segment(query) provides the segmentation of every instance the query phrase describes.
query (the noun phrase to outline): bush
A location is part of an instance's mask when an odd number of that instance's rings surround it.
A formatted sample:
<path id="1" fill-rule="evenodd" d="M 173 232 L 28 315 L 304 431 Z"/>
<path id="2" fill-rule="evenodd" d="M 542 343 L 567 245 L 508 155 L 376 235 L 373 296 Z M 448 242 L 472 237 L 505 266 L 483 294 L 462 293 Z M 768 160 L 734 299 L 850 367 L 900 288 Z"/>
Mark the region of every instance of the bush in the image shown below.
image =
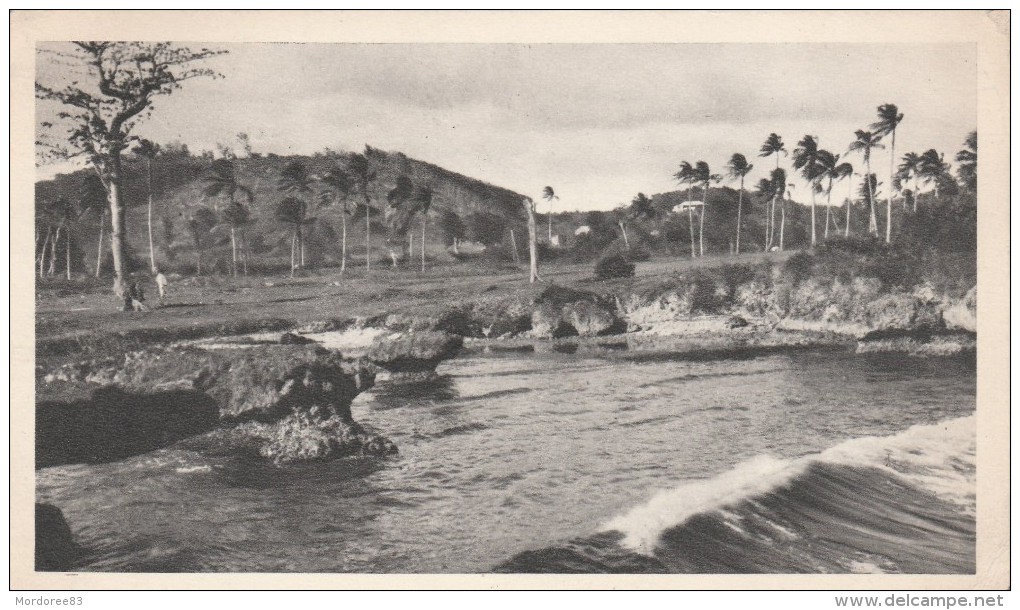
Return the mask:
<path id="1" fill-rule="evenodd" d="M 651 259 L 651 254 L 649 250 L 643 246 L 637 245 L 623 252 L 626 259 L 632 262 L 644 262 Z"/>
<path id="2" fill-rule="evenodd" d="M 594 271 L 596 279 L 602 280 L 606 279 L 632 277 L 634 276 L 635 264 L 629 261 L 621 253 L 610 253 L 602 257 L 596 262 Z"/>
<path id="3" fill-rule="evenodd" d="M 783 265 L 783 275 L 788 279 L 790 283 L 796 285 L 811 276 L 815 261 L 813 256 L 805 252 L 798 252 L 790 257 Z"/>

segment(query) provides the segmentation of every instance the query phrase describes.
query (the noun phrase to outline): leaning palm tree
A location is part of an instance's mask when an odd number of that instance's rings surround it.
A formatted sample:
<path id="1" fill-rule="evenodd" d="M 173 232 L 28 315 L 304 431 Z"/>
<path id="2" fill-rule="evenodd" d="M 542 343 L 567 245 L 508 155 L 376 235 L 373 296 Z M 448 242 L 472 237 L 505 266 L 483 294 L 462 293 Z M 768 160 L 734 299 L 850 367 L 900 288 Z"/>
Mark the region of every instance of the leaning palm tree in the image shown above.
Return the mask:
<path id="1" fill-rule="evenodd" d="M 780 155 L 788 155 L 781 137 L 775 133 L 770 133 L 766 140 L 760 148 L 759 156 L 765 158 L 775 154 L 776 160 L 776 169 L 779 169 L 779 159 Z M 766 251 L 770 248 L 774 240 L 775 218 L 774 198 L 769 209 L 766 214 L 767 225 L 766 238 Z"/>
<path id="2" fill-rule="evenodd" d="M 411 199 L 416 208 L 420 211 L 422 218 L 422 233 L 420 251 L 421 249 L 421 271 L 425 272 L 426 256 L 426 234 L 427 216 L 432 203 L 434 193 L 431 185 L 427 185 L 416 188 Z"/>
<path id="3" fill-rule="evenodd" d="M 944 155 L 938 152 L 934 149 L 929 149 L 921 155 L 921 165 L 920 172 L 921 176 L 924 181 L 933 185 L 935 198 L 939 198 L 939 188 L 941 183 L 949 175 L 949 166 L 944 161 Z"/>
<path id="4" fill-rule="evenodd" d="M 302 203 L 302 217 L 307 211 L 307 202 L 302 198 L 313 192 L 314 178 L 309 172 L 305 165 L 298 161 L 294 161 L 285 166 L 277 183 L 277 187 L 281 192 L 289 194 L 294 198 L 300 199 Z M 295 234 L 299 256 L 299 266 L 303 269 L 305 262 L 305 248 L 302 231 L 298 230 Z"/>
<path id="5" fill-rule="evenodd" d="M 798 146 L 793 152 L 793 167 L 801 171 L 802 176 L 808 181 L 811 195 L 811 247 L 815 247 L 817 241 L 816 234 L 815 194 L 818 189 L 818 183 L 822 176 L 822 172 L 818 164 L 819 153 L 818 140 L 815 136 L 806 135 L 798 142 Z"/>
<path id="6" fill-rule="evenodd" d="M 834 182 L 840 178 L 839 169 L 839 156 L 823 149 L 819 149 L 817 153 L 816 166 L 818 170 L 818 177 L 816 190 L 821 188 L 821 179 L 827 179 L 827 185 L 824 189 L 827 198 L 826 203 L 825 226 L 823 233 L 823 239 L 827 239 L 829 234 L 829 228 L 831 220 L 831 194 Z"/>
<path id="7" fill-rule="evenodd" d="M 688 161 L 682 161 L 678 172 L 674 174 L 674 177 L 682 187 L 685 183 L 688 187 L 687 200 L 688 203 L 687 208 L 689 219 L 689 227 L 691 246 L 691 258 L 696 256 L 694 231 L 693 210 L 689 203 L 692 199 L 692 189 L 695 181 L 694 172 L 694 168 Z"/>
<path id="8" fill-rule="evenodd" d="M 955 158 L 958 163 L 957 172 L 961 181 L 966 188 L 976 191 L 977 185 L 977 158 L 978 150 L 977 131 L 972 131 L 967 136 L 965 140 L 965 149 L 958 151 Z"/>
<path id="9" fill-rule="evenodd" d="M 550 186 L 544 186 L 542 198 L 549 202 L 550 206 L 550 210 L 548 214 L 548 237 L 550 244 L 552 241 L 551 223 L 552 219 L 552 204 L 553 200 L 558 200 L 559 198 L 555 193 L 553 188 Z"/>
<path id="10" fill-rule="evenodd" d="M 850 219 L 852 196 L 852 192 L 854 169 L 852 165 L 848 162 L 838 163 L 836 170 L 836 181 L 848 178 L 848 196 L 846 202 L 846 221 L 844 231 L 844 237 L 849 237 L 850 227 Z M 838 232 L 838 224 L 834 223 L 837 227 Z"/>
<path id="11" fill-rule="evenodd" d="M 855 130 L 856 140 L 849 145 L 848 152 L 859 152 L 862 154 L 866 170 L 866 175 L 871 175 L 870 162 L 872 148 L 884 148 L 884 145 L 880 144 L 881 136 L 865 130 Z M 878 235 L 877 221 L 874 200 L 874 191 L 869 188 L 868 195 L 870 212 L 869 223 L 869 234 Z M 872 181 L 866 181 L 865 185 L 870 186 Z"/>
<path id="12" fill-rule="evenodd" d="M 337 209 L 341 219 L 342 228 L 341 239 L 341 273 L 345 273 L 347 257 L 347 217 L 350 213 L 348 202 L 354 186 L 351 178 L 342 167 L 333 167 L 317 178 L 321 186 L 319 197 L 321 206 L 330 206 Z"/>
<path id="13" fill-rule="evenodd" d="M 246 209 L 236 201 L 236 195 L 241 194 L 247 198 L 249 205 L 253 202 L 253 191 L 239 182 L 235 170 L 234 161 L 227 159 L 215 160 L 205 178 L 203 194 L 210 197 L 226 197 L 228 204 L 224 213 L 224 218 L 230 230 L 232 253 L 232 274 L 236 277 L 237 269 L 236 229 L 247 223 L 249 216 Z M 231 218 L 238 221 L 243 222 L 232 222 Z"/>
<path id="14" fill-rule="evenodd" d="M 744 189 L 744 182 L 747 175 L 753 168 L 753 164 L 748 163 L 746 157 L 739 153 L 734 153 L 731 158 L 727 166 L 728 173 L 731 178 L 740 180 L 740 185 L 738 193 L 738 208 L 736 232 L 735 253 L 740 255 L 740 238 L 742 223 L 742 204 Z"/>
<path id="15" fill-rule="evenodd" d="M 699 161 L 695 164 L 694 173 L 694 177 L 695 181 L 701 184 L 703 192 L 701 211 L 699 219 L 699 255 L 704 257 L 704 244 L 703 235 L 704 221 L 707 204 L 707 193 L 709 188 L 710 182 L 714 182 L 718 183 L 721 179 L 721 175 L 712 173 L 709 164 L 703 161 Z"/>
<path id="16" fill-rule="evenodd" d="M 893 191 L 892 186 L 894 176 L 895 146 L 896 130 L 898 125 L 904 117 L 903 113 L 899 113 L 896 104 L 887 103 L 878 106 L 877 111 L 879 120 L 871 124 L 871 128 L 879 136 L 890 135 L 890 152 L 889 175 L 890 192 L 887 198 L 886 244 L 891 242 L 891 227 Z"/>
<path id="17" fill-rule="evenodd" d="M 901 181 L 912 180 L 913 184 L 913 200 L 912 211 L 917 212 L 918 186 L 919 179 L 922 175 L 923 164 L 921 156 L 913 152 L 909 152 L 902 157 L 897 174 Z"/>
<path id="18" fill-rule="evenodd" d="M 148 238 L 150 261 L 150 270 L 154 275 L 157 269 L 154 252 L 152 221 L 153 199 L 152 168 L 152 162 L 159 153 L 160 149 L 159 145 L 147 139 L 140 139 L 134 151 L 138 155 L 146 160 L 147 180 L 147 216 Z"/>
<path id="19" fill-rule="evenodd" d="M 348 160 L 347 170 L 354 182 L 356 188 L 363 195 L 366 220 L 366 273 L 370 271 L 371 253 L 371 200 L 370 191 L 376 177 L 376 172 L 372 169 L 367 156 L 359 153 L 353 153 Z M 366 147 L 366 153 L 370 148 Z"/>

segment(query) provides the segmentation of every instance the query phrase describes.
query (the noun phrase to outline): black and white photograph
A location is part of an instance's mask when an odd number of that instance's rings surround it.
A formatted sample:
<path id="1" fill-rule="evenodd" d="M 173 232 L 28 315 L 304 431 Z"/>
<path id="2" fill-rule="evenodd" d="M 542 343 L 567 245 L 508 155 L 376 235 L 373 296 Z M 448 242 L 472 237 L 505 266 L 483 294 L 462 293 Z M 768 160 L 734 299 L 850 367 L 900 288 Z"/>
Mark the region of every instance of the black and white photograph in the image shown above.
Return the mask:
<path id="1" fill-rule="evenodd" d="M 840 575 L 844 588 L 889 575 L 939 575 L 947 583 L 1008 587 L 1008 301 L 1008 174 L 990 175 L 979 138 L 999 172 L 1006 168 L 1009 88 L 1001 66 L 1008 66 L 1009 12 L 772 13 L 310 13 L 277 15 L 244 10 L 221 36 L 201 11 L 167 14 L 178 24 L 161 33 L 159 12 L 127 12 L 122 27 L 98 14 L 15 11 L 11 27 L 38 28 L 11 80 L 32 86 L 22 115 L 34 152 L 12 140 L 11 163 L 33 164 L 12 196 L 12 273 L 27 278 L 22 337 L 25 392 L 11 395 L 29 450 L 11 466 L 25 477 L 28 532 L 21 559 L 32 578 L 159 575 L 165 583 L 186 574 L 486 575 L 506 584 L 529 575 L 673 575 L 696 587 L 695 575 Z M 581 40 L 547 30 L 620 19 L 621 36 Z M 275 18 L 321 23 L 306 38 L 292 26 L 265 37 L 244 31 L 244 18 L 269 31 Z M 473 19 L 492 25 L 505 18 L 504 35 L 482 36 L 454 25 Z M 800 19 L 807 34 L 795 39 L 790 27 L 771 24 Z M 61 36 L 46 36 L 45 19 L 59 19 Z M 990 574 L 978 550 L 1001 555 Z M 931 27 L 890 32 L 915 18 Z M 553 24 L 528 36 L 527 25 L 544 19 Z"/>

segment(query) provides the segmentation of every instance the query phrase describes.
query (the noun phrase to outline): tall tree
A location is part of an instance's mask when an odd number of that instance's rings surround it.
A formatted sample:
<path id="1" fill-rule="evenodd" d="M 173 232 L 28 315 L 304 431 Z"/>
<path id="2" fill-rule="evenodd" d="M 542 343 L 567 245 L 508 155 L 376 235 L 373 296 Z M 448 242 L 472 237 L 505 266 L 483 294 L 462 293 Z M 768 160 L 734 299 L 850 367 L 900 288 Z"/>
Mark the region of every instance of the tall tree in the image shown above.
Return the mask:
<path id="1" fill-rule="evenodd" d="M 977 190 L 977 164 L 978 144 L 976 131 L 972 131 L 967 136 L 964 144 L 965 148 L 957 152 L 955 159 L 958 163 L 957 170 L 958 175 L 964 187 L 973 191 Z"/>
<path id="2" fill-rule="evenodd" d="M 248 223 L 250 216 L 247 209 L 236 200 L 237 194 L 243 194 L 250 205 L 253 201 L 253 191 L 240 183 L 237 177 L 234 161 L 227 159 L 217 159 L 211 166 L 204 179 L 203 195 L 211 197 L 226 197 L 227 205 L 224 211 L 224 219 L 230 231 L 232 254 L 232 273 L 236 278 L 238 265 L 236 231 Z"/>
<path id="3" fill-rule="evenodd" d="M 314 178 L 303 163 L 295 161 L 285 166 L 277 183 L 278 188 L 281 192 L 286 193 L 301 201 L 300 213 L 301 221 L 296 224 L 294 234 L 299 255 L 299 267 L 303 269 L 305 264 L 305 250 L 303 226 L 311 221 L 305 219 L 308 208 L 308 201 L 304 198 L 313 192 Z M 292 221 L 281 218 L 278 212 L 278 219 L 285 222 L 292 223 Z"/>
<path id="4" fill-rule="evenodd" d="M 739 153 L 734 153 L 731 158 L 727 166 L 727 170 L 730 177 L 734 179 L 739 179 L 738 203 L 736 232 L 735 253 L 740 255 L 740 239 L 742 224 L 742 205 L 744 190 L 744 182 L 746 177 L 753 168 L 753 164 L 748 163 L 746 157 Z"/>
<path id="5" fill-rule="evenodd" d="M 370 271 L 371 253 L 371 213 L 372 209 L 370 191 L 376 177 L 376 173 L 372 168 L 367 156 L 363 154 L 355 153 L 350 156 L 347 166 L 347 171 L 353 179 L 358 191 L 363 196 L 366 219 L 366 273 Z M 370 147 L 366 146 L 366 152 Z"/>
<path id="6" fill-rule="evenodd" d="M 111 213 L 112 237 L 111 247 L 115 274 L 114 292 L 121 297 L 125 290 L 126 234 L 124 205 L 122 199 L 122 156 L 129 146 L 133 129 L 150 114 L 154 99 L 180 89 L 183 82 L 197 77 L 219 77 L 216 72 L 195 65 L 222 52 L 203 48 L 197 51 L 168 42 L 77 41 L 66 51 L 42 51 L 73 69 L 61 71 L 69 76 L 65 84 L 35 83 L 36 97 L 62 106 L 54 120 L 43 122 L 45 133 L 36 146 L 45 157 L 65 160 L 82 156 L 95 169 L 106 190 Z"/>
<path id="7" fill-rule="evenodd" d="M 848 163 L 840 163 L 840 155 L 822 149 L 818 151 L 817 165 L 819 173 L 819 187 L 822 179 L 827 179 L 827 185 L 824 190 L 826 194 L 826 210 L 825 229 L 822 236 L 827 239 L 829 234 L 830 218 L 838 233 L 838 223 L 831 214 L 831 194 L 835 183 L 853 172 L 852 166 Z"/>
<path id="8" fill-rule="evenodd" d="M 816 204 L 815 195 L 822 172 L 818 164 L 819 152 L 818 141 L 816 137 L 806 134 L 799 142 L 793 154 L 793 167 L 801 171 L 802 176 L 808 181 L 811 198 L 810 208 L 811 212 L 811 247 L 815 247 L 817 242 L 816 231 Z"/>
<path id="9" fill-rule="evenodd" d="M 880 142 L 881 136 L 865 130 L 855 130 L 856 140 L 850 144 L 848 152 L 860 152 L 865 163 L 866 175 L 871 175 L 870 161 L 871 160 L 871 150 L 885 148 Z M 877 235 L 878 231 L 874 197 L 874 191 L 870 189 L 872 182 L 867 179 L 864 184 L 869 187 L 868 196 L 870 213 L 869 220 L 869 232 L 873 235 Z"/>
<path id="10" fill-rule="evenodd" d="M 342 223 L 341 246 L 341 273 L 345 273 L 347 258 L 347 218 L 351 211 L 349 207 L 349 199 L 354 187 L 353 181 L 344 168 L 337 166 L 329 169 L 318 178 L 320 185 L 320 205 L 335 208 L 339 214 Z"/>
<path id="11" fill-rule="evenodd" d="M 933 149 L 927 149 L 921 156 L 921 163 L 920 174 L 923 180 L 928 183 L 933 185 L 936 199 L 939 198 L 940 188 L 949 176 L 949 166 L 944 161 L 944 155 Z"/>
<path id="12" fill-rule="evenodd" d="M 781 168 L 776 168 L 771 173 L 771 189 L 773 196 L 773 209 L 779 205 L 781 208 L 781 212 L 779 236 L 779 250 L 783 252 L 785 245 L 785 216 L 787 181 L 786 171 Z"/>
<path id="13" fill-rule="evenodd" d="M 770 133 L 763 144 L 760 149 L 759 157 L 766 158 L 775 154 L 776 160 L 776 169 L 779 169 L 780 155 L 787 155 L 784 142 L 778 134 L 774 133 Z M 767 210 L 766 250 L 769 250 L 774 242 L 775 216 L 775 199 L 773 198 L 771 203 L 770 210 Z"/>
<path id="14" fill-rule="evenodd" d="M 202 271 L 202 256 L 206 247 L 209 235 L 213 228 L 218 224 L 215 212 L 206 207 L 200 207 L 190 211 L 186 216 L 188 230 L 192 238 L 196 251 L 196 275 L 201 275 Z"/>
<path id="15" fill-rule="evenodd" d="M 414 205 L 421 214 L 422 219 L 421 256 L 421 271 L 425 272 L 426 256 L 426 229 L 428 213 L 431 207 L 434 193 L 431 185 L 426 185 L 415 188 L 414 193 L 411 199 Z"/>
<path id="16" fill-rule="evenodd" d="M 687 199 L 688 204 L 687 208 L 689 219 L 689 228 L 691 248 L 691 256 L 693 259 L 696 255 L 694 228 L 693 209 L 690 203 L 692 200 L 692 191 L 695 180 L 695 173 L 694 168 L 688 161 L 682 161 L 678 172 L 673 175 L 681 186 L 686 184 L 688 188 Z"/>
<path id="17" fill-rule="evenodd" d="M 527 217 L 527 223 L 529 235 L 529 247 L 530 271 L 529 282 L 534 283 L 542 280 L 539 276 L 538 269 L 537 234 L 535 221 L 536 203 L 529 197 L 525 197 L 522 201 Z"/>
<path id="18" fill-rule="evenodd" d="M 887 198 L 886 243 L 891 243 L 892 206 L 893 192 L 892 186 L 894 174 L 896 129 L 904 117 L 895 104 L 887 103 L 877 107 L 878 120 L 869 126 L 880 136 L 890 136 L 889 182 L 890 186 L 890 191 Z"/>
<path id="19" fill-rule="evenodd" d="M 721 179 L 721 175 L 712 173 L 709 164 L 704 161 L 699 161 L 695 164 L 694 171 L 694 178 L 702 187 L 703 195 L 700 218 L 699 219 L 699 251 L 701 256 L 704 256 L 704 245 L 703 232 L 705 215 L 707 210 L 707 193 L 711 182 L 719 182 Z"/>
<path id="20" fill-rule="evenodd" d="M 153 161 L 159 153 L 160 149 L 159 145 L 147 139 L 139 139 L 138 143 L 134 150 L 137 155 L 144 159 L 146 164 L 147 186 L 147 218 L 148 240 L 150 259 L 150 271 L 155 275 L 157 267 L 155 259 L 153 237 L 152 213 L 153 207 L 153 194 L 152 165 Z"/>
<path id="21" fill-rule="evenodd" d="M 544 186 L 542 198 L 549 202 L 550 208 L 548 215 L 548 239 L 551 244 L 552 240 L 552 234 L 551 230 L 552 218 L 552 202 L 560 198 L 555 194 L 554 189 L 550 186 Z"/>
<path id="22" fill-rule="evenodd" d="M 918 186 L 919 180 L 922 175 L 923 163 L 921 156 L 913 152 L 908 152 L 902 158 L 898 170 L 898 175 L 901 181 L 911 180 L 913 183 L 912 196 L 913 194 L 912 211 L 917 212 Z"/>
<path id="23" fill-rule="evenodd" d="M 297 251 L 303 240 L 303 226 L 314 220 L 307 217 L 308 205 L 306 201 L 293 196 L 288 196 L 279 203 L 276 209 L 275 216 L 278 221 L 291 225 L 292 230 L 291 251 L 291 277 L 293 277 L 296 269 L 299 265 Z"/>

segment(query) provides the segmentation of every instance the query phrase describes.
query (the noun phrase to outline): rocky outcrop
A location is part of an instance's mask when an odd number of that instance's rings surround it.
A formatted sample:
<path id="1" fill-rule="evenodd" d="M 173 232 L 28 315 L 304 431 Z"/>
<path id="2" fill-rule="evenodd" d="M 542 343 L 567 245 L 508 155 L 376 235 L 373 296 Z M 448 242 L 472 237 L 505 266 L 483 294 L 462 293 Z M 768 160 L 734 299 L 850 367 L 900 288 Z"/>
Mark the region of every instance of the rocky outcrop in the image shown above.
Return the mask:
<path id="1" fill-rule="evenodd" d="M 82 550 L 74 540 L 72 532 L 60 509 L 52 505 L 36 502 L 35 507 L 35 571 L 67 571 L 72 569 L 82 555 Z"/>
<path id="2" fill-rule="evenodd" d="M 536 338 L 558 338 L 576 335 L 584 337 L 598 336 L 625 331 L 625 324 L 616 316 L 614 304 L 609 298 L 591 292 L 553 285 L 547 288 L 534 299 L 531 320 L 531 335 Z"/>
<path id="3" fill-rule="evenodd" d="M 953 330 L 959 330 L 976 333 L 977 329 L 977 319 L 976 286 L 969 290 L 961 300 L 950 303 L 943 312 L 943 318 L 948 329 Z"/>
<path id="4" fill-rule="evenodd" d="M 386 336 L 376 339 L 365 354 L 365 358 L 372 363 L 393 373 L 402 374 L 425 374 L 434 372 L 439 363 L 456 355 L 463 346 L 463 337 L 440 331 L 405 332 L 395 336 Z"/>
<path id="5" fill-rule="evenodd" d="M 234 443 L 247 447 L 278 464 L 298 461 L 330 459 L 339 457 L 373 455 L 377 456 L 397 453 L 397 447 L 389 439 L 370 431 L 353 421 L 345 421 L 336 417 L 318 419 L 305 412 L 297 412 L 270 424 L 255 422 L 240 425 L 228 432 Z"/>
<path id="6" fill-rule="evenodd" d="M 262 424 L 263 440 L 287 437 L 269 432 L 277 425 L 282 432 L 305 425 L 308 436 L 341 434 L 335 443 L 328 443 L 324 454 L 347 455 L 350 443 L 341 440 L 344 435 L 364 433 L 353 421 L 349 405 L 358 394 L 374 386 L 375 366 L 362 359 L 346 359 L 338 352 L 307 345 L 258 345 L 247 347 L 205 350 L 197 348 L 167 349 L 130 353 L 118 364 L 91 370 L 81 366 L 65 367 L 57 377 L 81 376 L 85 388 L 102 383 L 88 398 L 66 401 L 41 401 L 37 407 L 37 468 L 64 463 L 113 461 L 161 447 L 224 425 Z M 360 440 L 357 448 L 389 453 L 387 445 Z M 298 420 L 280 424 L 293 416 L 300 416 Z M 282 450 L 273 453 L 274 460 L 282 454 Z M 296 447 L 285 443 L 276 443 L 281 447 Z"/>

